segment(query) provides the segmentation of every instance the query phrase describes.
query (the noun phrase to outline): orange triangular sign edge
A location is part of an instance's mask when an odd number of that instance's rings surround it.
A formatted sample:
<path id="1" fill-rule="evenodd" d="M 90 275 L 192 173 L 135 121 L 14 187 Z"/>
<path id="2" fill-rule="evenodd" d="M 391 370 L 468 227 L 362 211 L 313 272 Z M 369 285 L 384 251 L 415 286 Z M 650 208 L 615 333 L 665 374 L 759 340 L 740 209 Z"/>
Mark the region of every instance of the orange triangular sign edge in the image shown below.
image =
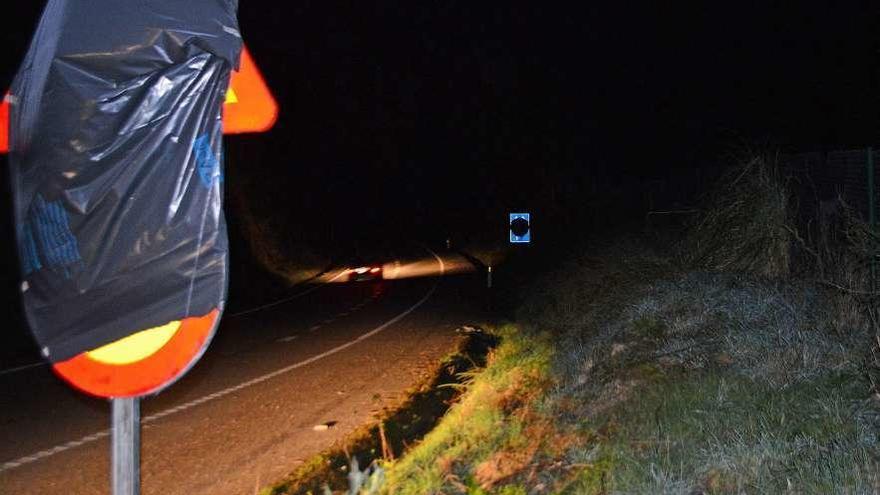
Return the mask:
<path id="1" fill-rule="evenodd" d="M 0 103 L 0 153 L 8 153 L 9 147 L 9 100 L 8 102 L 9 94 L 8 92 Z"/>
<path id="2" fill-rule="evenodd" d="M 243 46 L 241 55 L 240 70 L 232 72 L 229 91 L 235 94 L 234 98 L 228 98 L 223 106 L 224 116 L 223 122 L 224 128 L 224 134 L 233 134 L 263 132 L 268 131 L 275 124 L 278 114 L 278 105 L 261 74 L 255 64 L 247 48 Z M 7 92 L 0 103 L 0 153 L 8 153 L 9 147 L 10 106 L 9 101 L 10 94 Z"/>
<path id="3" fill-rule="evenodd" d="M 239 70 L 231 73 L 230 86 L 223 109 L 223 120 L 224 134 L 232 134 L 262 132 L 268 131 L 275 124 L 278 114 L 278 105 L 246 46 L 242 45 L 240 64 Z M 230 98 L 230 93 L 235 96 Z"/>

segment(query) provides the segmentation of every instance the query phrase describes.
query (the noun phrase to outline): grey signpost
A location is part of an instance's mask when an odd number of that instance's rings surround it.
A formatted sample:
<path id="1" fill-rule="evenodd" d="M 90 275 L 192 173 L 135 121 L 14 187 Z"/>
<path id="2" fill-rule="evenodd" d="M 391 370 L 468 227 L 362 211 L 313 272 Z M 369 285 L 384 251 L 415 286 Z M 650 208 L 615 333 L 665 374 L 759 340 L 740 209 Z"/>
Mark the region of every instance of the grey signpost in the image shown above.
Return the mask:
<path id="1" fill-rule="evenodd" d="M 113 495 L 138 495 L 140 490 L 140 399 L 136 397 L 126 397 L 124 398 L 112 398 L 112 405 L 112 491 Z"/>

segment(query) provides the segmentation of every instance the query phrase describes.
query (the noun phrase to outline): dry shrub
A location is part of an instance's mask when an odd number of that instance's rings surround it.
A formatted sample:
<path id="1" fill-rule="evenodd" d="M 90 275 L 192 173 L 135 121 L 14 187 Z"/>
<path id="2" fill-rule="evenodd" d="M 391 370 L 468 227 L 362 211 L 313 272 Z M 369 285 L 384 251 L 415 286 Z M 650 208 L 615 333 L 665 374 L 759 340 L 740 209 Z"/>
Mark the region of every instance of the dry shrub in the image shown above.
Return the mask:
<path id="1" fill-rule="evenodd" d="M 518 367 L 509 373 L 509 385 L 496 396 L 493 405 L 505 413 L 511 415 L 517 415 L 522 419 L 522 415 L 529 410 L 523 407 L 536 401 L 551 384 L 551 381 L 546 377 L 541 375 L 541 371 L 532 369 L 525 372 Z"/>
<path id="2" fill-rule="evenodd" d="M 437 458 L 435 462 L 436 465 L 442 475 L 445 476 L 452 473 L 456 458 L 454 456 L 446 454 L 448 455 L 442 455 Z"/>
<path id="3" fill-rule="evenodd" d="M 872 261 L 875 265 L 874 270 L 880 271 L 880 261 L 878 251 L 880 237 L 861 216 L 842 199 L 838 198 L 833 206 L 831 215 L 826 214 L 820 215 L 819 235 L 815 241 L 805 240 L 796 232 L 792 231 L 802 248 L 813 259 L 807 268 L 815 274 L 821 283 L 832 290 L 833 311 L 829 316 L 831 325 L 839 332 L 871 328 L 877 331 L 880 317 L 880 288 L 872 275 Z"/>
<path id="4" fill-rule="evenodd" d="M 534 485 L 537 473 L 546 471 L 552 467 L 564 464 L 562 460 L 571 449 L 584 443 L 582 436 L 573 432 L 560 429 L 555 419 L 528 412 L 524 420 L 526 426 L 520 438 L 512 444 L 490 455 L 487 459 L 475 466 L 473 472 L 474 479 L 484 490 L 491 490 L 500 483 L 514 479 L 518 479 L 528 485 Z"/>
<path id="5" fill-rule="evenodd" d="M 704 202 L 704 206 L 688 230 L 682 255 L 685 261 L 689 264 L 712 270 L 751 273 L 771 278 L 783 278 L 789 275 L 791 268 L 792 235 L 789 228 L 794 217 L 788 182 L 780 173 L 775 155 L 767 153 L 755 153 L 748 155 L 743 155 L 716 184 Z"/>
<path id="6" fill-rule="evenodd" d="M 833 328 L 839 332 L 849 332 L 862 329 L 871 328 L 877 329 L 878 323 L 878 306 L 880 302 L 876 293 L 872 293 L 870 287 L 870 279 L 865 270 L 850 259 L 844 259 L 823 282 L 831 286 L 832 292 L 831 300 L 833 311 L 828 315 Z"/>
<path id="7" fill-rule="evenodd" d="M 481 488 L 488 490 L 492 489 L 495 485 L 523 471 L 531 462 L 536 452 L 537 448 L 532 449 L 530 445 L 526 450 L 508 450 L 497 452 L 491 455 L 490 458 L 476 466 L 474 470 L 474 478 Z"/>
<path id="8" fill-rule="evenodd" d="M 880 234 L 856 210 L 846 203 L 841 196 L 834 202 L 826 202 L 817 214 L 819 236 L 805 240 L 796 231 L 791 230 L 803 251 L 812 259 L 812 263 L 805 263 L 821 283 L 830 289 L 831 310 L 826 315 L 826 323 L 840 334 L 874 335 L 866 356 L 864 370 L 869 379 L 875 399 L 880 401 L 880 325 L 880 241 Z"/>

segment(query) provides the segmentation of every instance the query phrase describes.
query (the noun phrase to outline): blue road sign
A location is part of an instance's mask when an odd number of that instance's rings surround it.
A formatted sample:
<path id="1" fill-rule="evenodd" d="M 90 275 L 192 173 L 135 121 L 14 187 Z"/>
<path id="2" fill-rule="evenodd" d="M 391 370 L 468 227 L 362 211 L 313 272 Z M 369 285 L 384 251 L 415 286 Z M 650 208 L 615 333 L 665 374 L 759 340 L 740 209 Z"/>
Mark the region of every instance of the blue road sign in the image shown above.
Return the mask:
<path id="1" fill-rule="evenodd" d="M 531 239 L 530 220 L 530 213 L 510 213 L 509 216 L 510 222 L 509 227 L 511 243 L 530 243 Z"/>

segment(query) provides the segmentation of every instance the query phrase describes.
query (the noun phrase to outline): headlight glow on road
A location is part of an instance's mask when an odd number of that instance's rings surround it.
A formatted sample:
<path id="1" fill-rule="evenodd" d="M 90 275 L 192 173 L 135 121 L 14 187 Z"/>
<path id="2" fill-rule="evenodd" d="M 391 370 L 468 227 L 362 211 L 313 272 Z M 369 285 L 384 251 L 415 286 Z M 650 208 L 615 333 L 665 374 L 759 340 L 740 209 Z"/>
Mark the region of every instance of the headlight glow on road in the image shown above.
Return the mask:
<path id="1" fill-rule="evenodd" d="M 380 266 L 352 268 L 346 269 L 341 273 L 347 274 L 352 273 L 363 274 L 368 272 L 373 274 L 382 272 L 382 279 L 390 280 L 423 277 L 434 277 L 446 274 L 464 273 L 474 271 L 473 265 L 466 260 L 456 256 L 444 257 L 445 270 L 441 273 L 437 260 L 431 257 L 415 260 L 397 260 L 385 263 Z M 347 283 L 349 279 L 339 276 L 332 277 L 328 276 L 322 278 L 325 283 Z"/>

